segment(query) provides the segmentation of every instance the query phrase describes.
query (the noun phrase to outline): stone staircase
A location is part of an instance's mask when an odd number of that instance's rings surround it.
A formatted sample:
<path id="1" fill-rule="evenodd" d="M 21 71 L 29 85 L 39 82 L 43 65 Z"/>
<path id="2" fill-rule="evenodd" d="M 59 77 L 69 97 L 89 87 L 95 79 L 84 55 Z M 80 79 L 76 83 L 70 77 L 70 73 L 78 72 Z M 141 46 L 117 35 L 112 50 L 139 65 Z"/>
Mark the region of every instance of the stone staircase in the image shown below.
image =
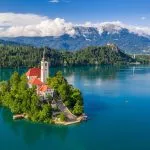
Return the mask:
<path id="1" fill-rule="evenodd" d="M 73 115 L 70 111 L 60 99 L 58 102 L 57 100 L 57 106 L 60 111 L 64 113 L 64 114 L 68 119 L 70 121 L 76 121 L 77 119 L 77 118 L 74 114 Z"/>

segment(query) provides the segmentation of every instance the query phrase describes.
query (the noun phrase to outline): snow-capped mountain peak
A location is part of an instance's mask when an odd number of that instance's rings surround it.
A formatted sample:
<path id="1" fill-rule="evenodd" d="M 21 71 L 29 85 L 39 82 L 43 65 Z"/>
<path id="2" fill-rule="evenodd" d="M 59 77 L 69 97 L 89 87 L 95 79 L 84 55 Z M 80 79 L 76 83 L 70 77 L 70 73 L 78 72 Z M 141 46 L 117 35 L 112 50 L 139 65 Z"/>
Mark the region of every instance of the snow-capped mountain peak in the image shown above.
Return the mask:
<path id="1" fill-rule="evenodd" d="M 96 28 L 100 35 L 101 34 L 104 32 L 108 32 L 109 34 L 113 34 L 118 33 L 122 30 L 126 29 L 127 30 L 131 33 L 137 34 L 137 35 L 146 37 L 150 37 L 150 28 L 148 27 L 137 26 L 129 25 L 123 23 L 119 21 L 115 21 L 113 22 L 109 22 L 95 23 L 95 24 L 88 22 L 84 24 L 80 25 L 81 26 L 87 28 L 87 27 L 91 27 Z"/>

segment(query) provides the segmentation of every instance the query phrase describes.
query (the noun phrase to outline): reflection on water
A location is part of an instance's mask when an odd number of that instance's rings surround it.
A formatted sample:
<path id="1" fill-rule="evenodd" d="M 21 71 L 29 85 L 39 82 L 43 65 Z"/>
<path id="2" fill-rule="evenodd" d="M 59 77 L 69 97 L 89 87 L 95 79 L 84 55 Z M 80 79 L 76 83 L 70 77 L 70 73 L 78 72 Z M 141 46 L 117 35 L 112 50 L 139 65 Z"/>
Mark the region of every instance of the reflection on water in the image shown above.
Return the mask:
<path id="1" fill-rule="evenodd" d="M 78 76 L 85 78 L 90 80 L 98 78 L 102 80 L 112 80 L 117 78 L 118 73 L 123 72 L 127 72 L 127 70 L 131 72 L 134 76 L 136 70 L 136 73 L 147 73 L 145 72 L 149 70 L 147 69 L 145 69 L 144 66 L 132 66 L 134 67 L 128 66 L 113 66 L 107 65 L 105 66 L 89 66 L 71 67 L 62 67 L 50 68 L 50 75 L 52 76 L 58 71 L 62 71 L 65 77 Z M 19 72 L 21 74 L 25 73 L 28 69 L 26 68 L 16 68 L 12 69 L 4 68 L 0 68 L 0 80 L 7 80 L 12 74 L 15 71 Z"/>
<path id="2" fill-rule="evenodd" d="M 121 68 L 118 66 L 119 67 L 115 66 L 93 66 L 91 67 L 87 66 L 83 67 L 84 66 L 80 67 L 75 67 L 61 68 L 62 71 L 66 77 L 73 75 L 83 77 L 85 78 L 85 77 L 90 80 L 97 78 L 97 77 L 102 79 L 103 80 L 112 79 L 116 78 L 116 75 L 117 71 Z"/>
<path id="3" fill-rule="evenodd" d="M 86 66 L 76 67 L 52 68 L 51 70 L 51 74 L 54 75 L 58 70 L 62 71 L 66 78 L 67 77 L 69 79 L 73 79 L 70 77 L 74 77 L 72 78 L 76 77 L 74 76 L 79 77 L 85 79 L 86 77 L 86 79 L 91 81 L 92 80 L 98 80 L 96 79 L 103 80 L 114 80 L 120 75 L 124 74 L 125 71 L 126 76 L 121 76 L 124 78 L 126 78 L 129 74 L 133 75 L 138 74 L 142 74 L 149 73 L 149 67 L 147 66 L 116 66 L 106 65 L 104 66 Z"/>

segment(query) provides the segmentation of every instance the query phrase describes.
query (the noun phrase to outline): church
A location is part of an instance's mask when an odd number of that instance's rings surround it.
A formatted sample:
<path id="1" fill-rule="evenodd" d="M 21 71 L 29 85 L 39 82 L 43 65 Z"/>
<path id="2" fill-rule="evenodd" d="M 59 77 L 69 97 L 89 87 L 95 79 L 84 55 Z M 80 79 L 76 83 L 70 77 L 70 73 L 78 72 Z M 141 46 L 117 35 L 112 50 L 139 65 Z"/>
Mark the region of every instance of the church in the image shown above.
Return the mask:
<path id="1" fill-rule="evenodd" d="M 30 68 L 26 74 L 28 80 L 28 84 L 29 88 L 33 88 L 31 87 L 36 86 L 36 91 L 38 95 L 39 95 L 42 100 L 46 100 L 49 94 L 50 95 L 53 97 L 54 91 L 54 89 L 51 89 L 46 83 L 46 81 L 49 76 L 49 64 L 47 60 L 46 62 L 45 55 L 45 50 L 43 53 L 43 57 L 41 61 L 41 68 Z"/>

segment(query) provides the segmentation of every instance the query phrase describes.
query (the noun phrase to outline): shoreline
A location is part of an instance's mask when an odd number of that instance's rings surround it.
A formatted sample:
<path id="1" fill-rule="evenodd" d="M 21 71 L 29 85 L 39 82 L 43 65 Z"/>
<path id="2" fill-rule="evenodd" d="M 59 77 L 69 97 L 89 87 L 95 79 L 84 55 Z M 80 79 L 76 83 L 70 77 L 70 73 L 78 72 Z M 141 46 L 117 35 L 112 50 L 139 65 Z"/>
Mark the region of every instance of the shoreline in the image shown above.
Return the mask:
<path id="1" fill-rule="evenodd" d="M 57 125 L 64 125 L 64 126 L 76 124 L 81 123 L 83 120 L 84 122 L 84 116 L 81 116 L 76 119 L 77 120 L 71 121 L 62 121 L 54 120 L 54 123 Z"/>
<path id="2" fill-rule="evenodd" d="M 47 123 L 49 124 L 53 124 L 54 123 L 54 125 L 62 125 L 66 126 L 80 123 L 83 121 L 86 121 L 87 120 L 87 116 L 83 115 L 78 117 L 77 118 L 77 119 L 73 121 L 64 121 L 56 120 L 56 118 L 53 120 L 52 121 L 53 123 Z M 19 114 L 13 115 L 13 120 L 20 120 L 25 119 L 31 121 L 28 119 L 28 115 L 24 113 L 23 114 Z M 31 122 L 33 122 L 32 120 Z"/>

